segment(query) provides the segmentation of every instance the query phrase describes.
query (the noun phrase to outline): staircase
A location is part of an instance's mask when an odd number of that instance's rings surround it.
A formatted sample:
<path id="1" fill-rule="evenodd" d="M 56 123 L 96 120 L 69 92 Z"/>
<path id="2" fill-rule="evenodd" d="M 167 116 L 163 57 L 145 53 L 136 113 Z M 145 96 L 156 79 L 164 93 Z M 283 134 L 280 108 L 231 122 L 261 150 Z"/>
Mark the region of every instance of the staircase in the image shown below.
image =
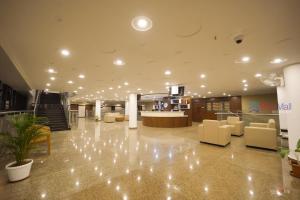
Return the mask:
<path id="1" fill-rule="evenodd" d="M 42 92 L 40 96 L 39 103 L 37 107 L 37 110 L 36 115 L 39 117 L 45 117 L 49 120 L 48 121 L 47 125 L 50 127 L 51 131 L 56 131 L 69 130 L 69 129 L 63 106 L 61 103 L 60 98 L 60 94 L 54 93 L 46 93 Z"/>

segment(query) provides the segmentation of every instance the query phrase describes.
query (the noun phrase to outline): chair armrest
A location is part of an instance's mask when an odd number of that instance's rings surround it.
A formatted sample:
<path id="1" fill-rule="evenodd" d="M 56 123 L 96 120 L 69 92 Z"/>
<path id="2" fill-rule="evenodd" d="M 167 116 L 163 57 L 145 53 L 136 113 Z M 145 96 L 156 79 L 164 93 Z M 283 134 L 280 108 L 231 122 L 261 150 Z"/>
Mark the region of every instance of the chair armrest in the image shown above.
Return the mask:
<path id="1" fill-rule="evenodd" d="M 257 127 L 268 128 L 268 124 L 266 123 L 250 123 L 250 126 L 253 127 Z"/>
<path id="2" fill-rule="evenodd" d="M 222 125 L 224 126 L 220 126 L 219 129 L 219 142 L 221 145 L 225 145 L 229 143 L 230 143 L 231 136 L 231 132 L 232 126 L 230 125 Z"/>

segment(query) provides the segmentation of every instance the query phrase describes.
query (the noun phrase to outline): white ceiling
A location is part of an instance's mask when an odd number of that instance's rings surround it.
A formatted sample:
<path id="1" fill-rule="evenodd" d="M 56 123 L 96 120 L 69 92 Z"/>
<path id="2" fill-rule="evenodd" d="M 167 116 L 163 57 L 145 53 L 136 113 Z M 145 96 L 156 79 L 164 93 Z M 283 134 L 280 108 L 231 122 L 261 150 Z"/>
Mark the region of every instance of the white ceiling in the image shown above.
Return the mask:
<path id="1" fill-rule="evenodd" d="M 149 93 L 150 89 L 153 93 L 166 92 L 165 82 L 186 85 L 186 91 L 208 96 L 221 96 L 223 92 L 235 95 L 270 92 L 274 92 L 274 88 L 267 87 L 254 77 L 255 73 L 260 72 L 264 74 L 281 71 L 283 66 L 300 61 L 300 21 L 300 0 L 228 0 L 224 1 L 216 0 L 165 0 L 161 1 L 137 0 L 125 1 L 109 0 L 105 1 L 95 0 L 75 0 L 71 1 L 61 0 L 29 0 L 25 1 L 9 0 L 1 0 L 0 13 L 0 43 L 31 86 L 37 89 L 44 89 L 47 82 L 52 83 L 50 90 L 61 91 L 79 91 L 78 97 L 92 94 L 97 97 L 96 91 L 106 90 L 100 95 L 105 99 L 114 99 L 116 93 L 119 99 L 125 98 L 127 90 L 136 92 L 137 88 L 141 88 L 143 93 Z M 135 31 L 131 26 L 131 20 L 138 15 L 143 15 L 152 19 L 153 25 L 152 29 L 146 32 Z M 50 76 L 46 71 L 52 65 L 57 72 L 55 81 L 48 80 Z M 245 35 L 243 43 L 238 45 L 233 41 L 233 37 L 240 33 Z M 274 65 L 269 62 L 276 57 L 281 57 L 287 59 L 286 63 Z M 127 64 L 119 68 L 112 63 L 117 58 L 122 58 Z M 251 57 L 251 63 L 236 63 L 241 57 L 246 55 Z M 60 51 L 63 47 L 70 50 L 71 56 L 67 58 L 61 56 Z M 248 80 L 249 90 L 244 92 L 241 82 L 243 78 Z M 167 77 L 163 74 L 166 69 L 172 70 L 172 75 Z M 81 72 L 87 77 L 82 80 L 77 77 Z M 204 80 L 199 77 L 203 72 L 208 76 Z M 73 85 L 66 84 L 69 79 L 75 81 Z M 77 90 L 78 86 L 84 86 L 83 91 Z M 206 89 L 200 88 L 200 84 L 206 84 Z M 122 85 L 127 80 L 130 86 Z M 212 91 L 212 95 L 207 95 L 207 91 Z M 114 90 L 107 90 L 112 86 Z M 117 90 L 118 85 L 123 87 Z"/>

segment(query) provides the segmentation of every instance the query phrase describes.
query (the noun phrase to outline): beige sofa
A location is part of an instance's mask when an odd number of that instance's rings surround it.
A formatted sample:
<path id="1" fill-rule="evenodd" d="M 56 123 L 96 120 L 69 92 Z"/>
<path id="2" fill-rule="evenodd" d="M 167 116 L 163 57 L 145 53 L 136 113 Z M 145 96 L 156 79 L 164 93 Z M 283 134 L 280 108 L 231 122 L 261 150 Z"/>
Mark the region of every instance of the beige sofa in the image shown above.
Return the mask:
<path id="1" fill-rule="evenodd" d="M 222 120 L 224 124 L 231 125 L 231 135 L 234 135 L 239 136 L 243 135 L 244 129 L 244 122 L 239 120 L 241 119 L 238 117 L 233 116 L 229 116 L 228 115 L 227 120 Z"/>
<path id="2" fill-rule="evenodd" d="M 200 141 L 201 142 L 209 143 L 218 145 L 225 146 L 230 143 L 231 135 L 231 127 L 228 125 L 223 125 L 223 123 L 222 121 L 212 120 L 203 120 L 203 124 L 199 125 L 199 129 Z"/>
<path id="3" fill-rule="evenodd" d="M 270 119 L 268 123 L 250 123 L 250 126 L 245 127 L 245 142 L 246 146 L 256 147 L 269 149 L 276 150 L 277 150 L 277 135 L 275 127 L 275 121 L 271 120 Z"/>
<path id="4" fill-rule="evenodd" d="M 122 115 L 118 112 L 114 113 L 105 113 L 104 116 L 104 122 L 108 123 L 112 123 L 116 121 L 115 120 L 116 117 Z"/>

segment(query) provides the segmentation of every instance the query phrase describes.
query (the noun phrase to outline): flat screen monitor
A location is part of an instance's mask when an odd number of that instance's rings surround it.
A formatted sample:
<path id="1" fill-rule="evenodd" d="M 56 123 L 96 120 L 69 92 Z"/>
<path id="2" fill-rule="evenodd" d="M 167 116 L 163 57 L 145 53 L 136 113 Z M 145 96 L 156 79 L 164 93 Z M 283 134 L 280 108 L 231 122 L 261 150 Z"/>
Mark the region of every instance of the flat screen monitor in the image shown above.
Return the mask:
<path id="1" fill-rule="evenodd" d="M 184 96 L 184 86 L 171 86 L 169 89 L 169 94 L 172 96 Z"/>
<path id="2" fill-rule="evenodd" d="M 171 95 L 178 95 L 179 89 L 178 91 L 179 87 L 177 86 L 171 86 Z"/>

